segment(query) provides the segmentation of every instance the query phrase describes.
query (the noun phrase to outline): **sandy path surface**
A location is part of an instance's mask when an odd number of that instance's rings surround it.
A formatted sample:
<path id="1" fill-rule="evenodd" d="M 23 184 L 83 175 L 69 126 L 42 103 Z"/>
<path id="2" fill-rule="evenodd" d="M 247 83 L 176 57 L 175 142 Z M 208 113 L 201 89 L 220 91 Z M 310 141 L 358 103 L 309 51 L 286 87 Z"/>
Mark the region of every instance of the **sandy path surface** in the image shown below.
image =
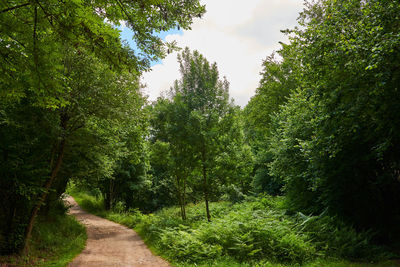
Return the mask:
<path id="1" fill-rule="evenodd" d="M 84 211 L 80 208 L 71 196 L 66 199 L 72 206 L 69 212 L 73 215 L 82 223 L 86 226 L 88 237 L 86 247 L 80 255 L 75 258 L 73 262 L 68 266 L 94 266 L 98 267 L 105 266 L 133 266 L 158 267 L 171 266 L 159 257 L 155 256 L 146 246 L 142 240 L 135 231 L 126 227 L 110 221 L 88 213 Z"/>

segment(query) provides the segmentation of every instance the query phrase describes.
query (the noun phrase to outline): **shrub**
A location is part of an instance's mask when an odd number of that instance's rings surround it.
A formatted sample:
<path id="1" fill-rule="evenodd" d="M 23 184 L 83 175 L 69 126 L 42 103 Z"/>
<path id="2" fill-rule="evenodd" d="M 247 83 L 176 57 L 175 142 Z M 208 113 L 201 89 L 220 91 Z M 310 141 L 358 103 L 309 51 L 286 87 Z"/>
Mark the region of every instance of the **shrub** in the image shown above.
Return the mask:
<path id="1" fill-rule="evenodd" d="M 297 229 L 307 235 L 309 240 L 313 242 L 313 243 L 320 252 L 332 256 L 350 259 L 358 259 L 362 258 L 367 259 L 374 259 L 387 257 L 379 247 L 375 246 L 370 242 L 374 235 L 374 233 L 370 231 L 358 231 L 353 227 L 344 222 L 335 216 L 328 216 L 325 212 L 318 216 L 307 216 L 301 213 L 297 213 L 298 222 Z"/>
<path id="2" fill-rule="evenodd" d="M 203 242 L 199 239 L 195 231 L 191 231 L 179 230 L 179 228 L 172 229 L 168 228 L 162 231 L 161 231 L 159 244 L 161 249 L 167 251 L 168 257 L 178 261 L 195 262 L 200 262 L 208 259 L 213 258 L 219 257 L 222 253 L 222 247 L 219 245 L 211 244 Z"/>
<path id="3" fill-rule="evenodd" d="M 266 210 L 265 206 L 274 206 L 272 199 L 266 197 L 259 201 L 246 202 L 233 205 L 227 202 L 213 203 L 213 220 L 210 224 L 204 220 L 204 213 L 199 222 L 192 219 L 198 218 L 200 205 L 191 206 L 187 209 L 188 221 L 183 221 L 179 219 L 178 211 L 173 208 L 164 209 L 154 215 L 143 216 L 138 226 L 142 234 L 157 245 L 161 251 L 165 251 L 168 258 L 178 261 L 201 262 L 213 257 L 224 256 L 232 257 L 241 262 L 256 260 L 267 258 L 274 261 L 300 263 L 304 262 L 312 258 L 315 253 L 315 248 L 306 240 L 305 236 L 297 232 L 292 221 L 285 217 L 283 211 L 277 210 Z"/>

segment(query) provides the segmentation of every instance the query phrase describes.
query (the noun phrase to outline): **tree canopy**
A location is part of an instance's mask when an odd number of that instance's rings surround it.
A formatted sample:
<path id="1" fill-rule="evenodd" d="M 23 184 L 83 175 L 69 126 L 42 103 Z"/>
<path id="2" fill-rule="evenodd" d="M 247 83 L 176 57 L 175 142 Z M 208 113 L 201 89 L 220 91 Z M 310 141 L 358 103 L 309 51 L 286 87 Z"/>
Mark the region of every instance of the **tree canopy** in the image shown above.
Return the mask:
<path id="1" fill-rule="evenodd" d="M 139 75 L 149 68 L 151 61 L 165 56 L 169 50 L 175 49 L 174 44 L 165 43 L 156 33 L 178 27 L 189 29 L 194 17 L 201 17 L 206 9 L 196 1 L 146 1 L 51 1 L 2 1 L 0 7 L 0 135 L 2 139 L 0 150 L 2 155 L 0 189 L 1 202 L 0 247 L 6 253 L 28 248 L 28 242 L 35 218 L 43 204 L 50 205 L 52 199 L 57 199 L 65 190 L 66 184 L 71 177 L 100 180 L 110 178 L 127 162 L 139 166 L 143 151 L 143 141 L 146 124 L 141 113 L 145 100 L 140 91 Z M 121 40 L 119 27 L 122 23 L 131 29 L 138 49 L 134 50 Z"/>
<path id="2" fill-rule="evenodd" d="M 399 3 L 395 1 L 319 1 L 315 3 L 310 3 L 300 17 L 300 27 L 289 32 L 290 43 L 282 48 L 290 51 L 289 55 L 284 54 L 282 64 L 290 60 L 291 68 L 297 70 L 290 72 L 296 82 L 289 88 L 282 87 L 282 91 L 290 90 L 290 96 L 279 112 L 272 114 L 271 130 L 269 134 L 267 150 L 272 154 L 272 160 L 269 164 L 270 174 L 284 183 L 284 190 L 294 207 L 309 212 L 321 212 L 326 209 L 333 214 L 337 214 L 361 228 L 375 228 L 393 236 L 399 210 L 391 204 L 398 201 L 400 187 L 398 174 L 399 158 L 398 150 L 399 144 L 399 95 L 398 90 L 399 84 Z"/>
<path id="3" fill-rule="evenodd" d="M 175 28 L 189 29 L 193 19 L 204 15 L 205 7 L 195 0 L 49 1 L 3 1 L 0 5 L 0 247 L 2 255 L 27 250 L 36 216 L 46 215 L 57 202 L 68 186 L 84 190 L 97 197 L 105 209 L 131 214 L 143 220 L 151 235 L 161 228 L 162 243 L 169 248 L 173 233 L 183 237 L 185 250 L 189 241 L 210 245 L 200 251 L 215 250 L 215 255 L 240 251 L 243 258 L 270 254 L 271 247 L 265 233 L 277 244 L 285 244 L 272 254 L 287 253 L 286 244 L 298 252 L 307 247 L 307 255 L 352 245 L 347 255 L 357 255 L 373 236 L 375 242 L 391 246 L 399 239 L 400 197 L 400 2 L 396 0 L 322 0 L 307 2 L 298 20 L 299 26 L 285 32 L 289 40 L 263 61 L 260 82 L 255 94 L 243 109 L 235 105 L 229 94 L 229 81 L 221 76 L 216 63 L 211 63 L 198 51 L 185 48 L 178 54 L 180 76 L 163 96 L 150 103 L 143 94 L 139 76 L 149 69 L 150 63 L 176 49 L 175 44 L 162 41 L 157 34 Z M 229 201 L 217 204 L 230 205 L 229 225 L 235 229 L 219 240 L 213 226 L 224 228 L 224 222 L 216 219 L 225 208 L 213 211 L 212 201 Z M 149 226 L 159 218 L 165 218 L 170 211 L 161 216 L 143 215 L 177 204 L 179 220 L 157 221 L 154 229 Z M 137 48 L 133 49 L 120 39 L 121 25 L 131 28 Z M 281 236 L 265 227 L 267 221 L 283 223 Z M 206 207 L 190 218 L 191 204 L 204 202 Z M 185 226 L 202 225 L 205 234 L 196 234 Z M 329 241 L 310 245 L 308 240 L 321 240 L 321 236 Z M 235 218 L 247 218 L 249 223 L 238 223 Z M 336 239 L 331 232 L 342 234 Z"/>

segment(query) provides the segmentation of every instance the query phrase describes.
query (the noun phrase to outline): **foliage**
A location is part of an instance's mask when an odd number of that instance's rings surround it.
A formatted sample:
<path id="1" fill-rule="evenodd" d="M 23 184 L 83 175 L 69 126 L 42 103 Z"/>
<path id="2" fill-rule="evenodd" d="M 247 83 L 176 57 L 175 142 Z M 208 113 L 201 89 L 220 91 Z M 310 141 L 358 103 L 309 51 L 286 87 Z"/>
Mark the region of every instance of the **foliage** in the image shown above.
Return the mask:
<path id="1" fill-rule="evenodd" d="M 281 107 L 286 103 L 290 93 L 296 89 L 298 83 L 296 74 L 297 68 L 296 64 L 293 64 L 293 52 L 284 45 L 281 49 L 267 58 L 263 62 L 263 71 L 260 73 L 262 77 L 254 95 L 244 109 L 243 113 L 244 119 L 244 126 L 246 138 L 255 156 L 253 163 L 253 173 L 254 177 L 253 182 L 254 189 L 258 192 L 267 192 L 273 195 L 280 194 L 283 183 L 278 179 L 276 179 L 269 173 L 268 165 L 272 160 L 272 155 L 268 150 L 268 140 L 273 125 L 271 120 L 272 116 L 280 111 Z M 282 60 L 278 60 L 277 57 L 282 57 Z"/>
<path id="2" fill-rule="evenodd" d="M 150 141 L 152 178 L 159 183 L 169 181 L 170 185 L 168 190 L 164 186 L 166 201 L 172 204 L 178 203 L 181 208 L 181 217 L 185 219 L 185 206 L 188 201 L 196 201 L 201 199 L 200 192 L 202 192 L 206 205 L 206 214 L 209 221 L 210 219 L 208 201 L 212 199 L 218 199 L 224 192 L 225 185 L 235 185 L 244 193 L 248 193 L 251 188 L 251 167 L 252 155 L 249 147 L 244 144 L 243 123 L 240 117 L 241 110 L 229 100 L 228 89 L 229 85 L 225 78 L 220 80 L 216 63 L 210 64 L 205 57 L 197 51 L 192 52 L 187 48 L 178 57 L 182 78 L 175 82 L 168 93 L 168 97 L 160 97 L 150 108 Z M 172 202 L 169 197 L 173 193 L 178 201 Z"/>
<path id="3" fill-rule="evenodd" d="M 235 110 L 232 103 L 229 102 L 229 85 L 226 79 L 220 80 L 216 63 L 210 64 L 205 57 L 197 51 L 191 52 L 187 47 L 178 57 L 178 61 L 180 65 L 181 80 L 175 82 L 174 86 L 171 90 L 171 94 L 175 103 L 182 103 L 183 109 L 183 114 L 186 114 L 185 129 L 186 137 L 190 146 L 190 151 L 197 162 L 196 166 L 198 172 L 202 178 L 201 185 L 204 195 L 207 219 L 211 220 L 208 204 L 212 192 L 214 180 L 218 175 L 213 173 L 220 167 L 223 170 L 228 170 L 229 166 L 223 166 L 224 162 L 218 163 L 223 159 L 233 160 L 225 155 L 231 155 L 228 146 L 229 143 L 235 144 L 235 131 L 234 122 Z"/>
<path id="4" fill-rule="evenodd" d="M 104 217 L 136 229 L 150 246 L 177 266 L 205 266 L 209 265 L 218 266 L 248 266 L 275 266 L 301 263 L 305 266 L 317 266 L 321 264 L 325 266 L 340 266 L 339 262 L 344 259 L 376 261 L 384 260 L 394 255 L 382 247 L 375 246 L 370 243 L 372 232 L 359 232 L 336 217 L 331 217 L 324 214 L 317 216 L 307 216 L 301 213 L 292 213 L 285 209 L 285 198 L 265 196 L 260 198 L 248 197 L 244 202 L 235 204 L 228 202 L 210 202 L 213 219 L 212 223 L 204 220 L 201 204 L 188 204 L 187 209 L 187 220 L 182 220 L 179 207 L 164 208 L 153 214 L 143 215 L 135 211 L 119 213 L 115 211 L 97 213 Z M 78 203 L 84 203 L 82 199 L 97 201 L 79 192 Z M 346 261 L 346 265 L 354 264 Z"/>
<path id="5" fill-rule="evenodd" d="M 129 156 L 132 161 L 137 161 L 140 140 L 142 133 L 141 116 L 137 116 L 144 101 L 139 92 L 137 78 L 126 72 L 117 73 L 109 69 L 107 65 L 96 58 L 73 51 L 66 51 L 64 69 L 68 91 L 63 97 L 69 104 L 57 110 L 49 110 L 34 105 L 29 99 L 2 108 L 3 122 L 0 134 L 5 140 L 0 147 L 3 157 L 0 182 L 6 190 L 1 190 L 2 212 L 4 216 L 0 230 L 9 242 L 2 243 L 2 251 L 15 251 L 23 247 L 29 227 L 42 203 L 46 204 L 46 209 L 63 193 L 69 179 L 103 180 L 111 177 L 117 161 Z"/>
<path id="6" fill-rule="evenodd" d="M 152 106 L 151 115 L 151 133 L 152 163 L 154 174 L 165 181 L 168 180 L 174 185 L 171 189 L 176 197 L 177 201 L 181 208 L 181 217 L 185 219 L 186 192 L 190 185 L 189 177 L 196 165 L 196 161 L 190 143 L 190 133 L 188 133 L 188 111 L 179 97 L 173 100 L 159 98 L 157 102 Z"/>
<path id="7" fill-rule="evenodd" d="M 162 0 L 150 1 L 129 2 L 123 1 L 98 1 L 94 2 L 82 1 L 63 2 L 55 1 L 38 2 L 8 1 L 1 4 L 0 19 L 2 23 L 0 28 L 1 40 L 0 45 L 2 54 L 0 67 L 2 90 L 1 97 L 13 101 L 28 97 L 35 98 L 37 104 L 54 108 L 64 106 L 67 102 L 61 97 L 57 97 L 53 93 L 64 92 L 66 88 L 62 86 L 63 76 L 59 71 L 63 64 L 62 57 L 64 48 L 74 48 L 80 51 L 90 51 L 97 57 L 117 69 L 126 68 L 138 73 L 148 68 L 151 61 L 165 56 L 169 49 L 173 49 L 174 45 L 163 42 L 155 33 L 177 27 L 189 29 L 194 17 L 202 16 L 206 9 L 196 1 L 176 1 L 172 6 L 168 1 Z M 140 52 L 133 50 L 121 42 L 118 27 L 122 21 L 134 32 L 133 38 Z"/>
<path id="8" fill-rule="evenodd" d="M 253 187 L 256 192 L 261 193 L 267 193 L 271 195 L 278 195 L 282 194 L 282 188 L 284 183 L 281 179 L 277 177 L 272 175 L 270 171 L 269 166 L 272 160 L 272 153 L 268 150 L 263 150 L 261 149 L 256 156 L 256 159 L 254 163 L 254 169 Z"/>
<path id="9" fill-rule="evenodd" d="M 38 220 L 33 230 L 31 244 L 31 249 L 29 255 L 25 256 L 20 256 L 14 255 L 5 257 L 0 257 L 0 262 L 14 266 L 65 266 L 71 261 L 84 249 L 87 237 L 85 227 L 77 222 L 75 218 L 65 213 L 68 208 L 64 206 L 61 200 L 54 204 L 49 212 L 46 216 L 39 216 Z"/>
<path id="10" fill-rule="evenodd" d="M 64 36 L 65 30 L 62 24 L 74 22 L 58 14 L 53 24 L 53 13 L 69 14 L 73 17 L 85 20 L 79 14 L 89 9 L 77 1 L 76 5 L 60 4 L 42 6 L 40 3 L 32 3 L 19 7 L 18 3 L 7 3 L 16 7 L 2 12 L 2 43 L 5 53 L 15 53 L 15 57 L 25 54 L 24 62 L 16 61 L 16 66 L 5 57 L 2 80 L 2 128 L 1 135 L 5 141 L 1 148 L 3 157 L 1 178 L 2 188 L 9 188 L 2 195 L 2 207 L 10 207 L 5 210 L 0 231 L 5 233 L 10 243 L 2 243 L 2 252 L 14 251 L 24 246 L 24 233 L 29 237 L 31 225 L 41 204 L 45 199 L 52 184 L 55 191 L 54 196 L 47 198 L 48 204 L 59 196 L 65 188 L 67 180 L 72 176 L 79 177 L 83 172 L 82 168 L 93 166 L 93 157 L 104 163 L 99 172 L 103 177 L 109 177 L 114 162 L 119 159 L 124 152 L 115 139 L 120 139 L 126 132 L 122 133 L 121 120 L 133 117 L 132 111 L 140 107 L 137 82 L 137 75 L 122 71 L 116 72 L 110 69 L 102 60 L 101 54 L 104 50 L 92 54 L 86 45 L 96 41 L 88 37 L 85 43 L 73 39 L 90 32 L 84 22 L 74 21 L 86 30 L 75 28 L 76 32 L 69 32 L 70 36 Z M 102 35 L 102 40 L 119 33 L 111 25 L 105 24 L 103 18 L 89 12 L 85 18 L 94 23 L 89 26 L 99 26 L 96 32 Z M 27 40 L 22 17 L 31 15 L 26 9 L 34 11 L 33 44 L 30 34 Z M 118 38 L 114 36 L 114 55 L 121 57 L 122 47 Z M 86 147 L 90 141 L 95 144 L 89 153 L 79 146 L 83 138 Z M 47 49 L 53 49 L 55 53 L 47 55 L 47 62 L 43 61 L 42 54 Z M 67 160 L 67 166 L 59 171 L 63 158 Z M 19 93 L 9 92 L 7 88 L 21 89 Z M 60 43 L 52 38 L 59 36 L 64 43 Z M 123 69 L 128 65 L 120 62 L 118 68 Z M 21 80 L 14 75 L 20 75 L 25 84 L 17 84 Z M 119 135 L 115 135 L 113 141 L 110 134 L 119 131 Z M 46 86 L 53 89 L 49 91 L 39 89 Z M 92 164 L 83 164 L 90 157 Z M 39 122 L 30 126 L 26 121 Z M 34 80 L 24 78 L 30 75 Z M 105 151 L 104 142 L 109 146 Z M 30 63 L 35 65 L 29 70 Z M 91 155 L 82 159 L 82 155 Z M 46 75 L 53 77 L 47 80 Z M 65 146 L 66 139 L 70 144 Z M 75 42 L 73 47 L 69 41 Z M 135 65 L 140 70 L 140 64 Z M 134 150 L 130 147 L 132 156 Z M 109 42 L 108 47 L 113 47 Z"/>
<path id="11" fill-rule="evenodd" d="M 258 151 L 265 141 L 266 137 L 268 136 L 271 125 L 271 116 L 279 111 L 281 106 L 286 103 L 287 99 L 292 91 L 297 87 L 297 78 L 295 74 L 297 67 L 293 62 L 291 51 L 287 46 L 283 45 L 283 47 L 278 51 L 267 57 L 263 62 L 263 71 L 260 73 L 262 78 L 261 79 L 254 95 L 244 109 L 245 123 L 245 131 L 250 143 L 252 144 L 254 150 Z M 276 59 L 279 57 L 283 58 L 280 60 Z"/>
<path id="12" fill-rule="evenodd" d="M 133 174 L 132 167 L 136 168 L 135 176 L 146 172 L 146 162 L 142 161 L 145 124 L 141 115 L 144 99 L 139 91 L 139 75 L 149 68 L 150 61 L 164 57 L 176 45 L 164 42 L 155 35 L 161 31 L 179 27 L 189 29 L 194 17 L 200 17 L 206 11 L 198 1 L 175 1 L 173 6 L 165 0 L 132 2 L 120 1 L 49 1 L 2 1 L 0 5 L 0 126 L 0 136 L 2 141 L 0 147 L 0 199 L 1 203 L 0 224 L 0 244 L 1 254 L 23 250 L 27 252 L 27 245 L 37 214 L 45 203 L 45 211 L 62 194 L 70 177 L 79 180 L 83 177 L 87 178 L 86 184 L 93 184 L 94 180 L 99 181 L 106 196 L 106 203 L 112 204 L 115 200 L 113 190 L 105 190 L 105 184 L 111 184 L 114 179 L 121 181 L 126 178 L 123 174 L 127 169 Z M 133 50 L 119 37 L 121 21 L 132 30 L 138 51 Z M 132 185 L 138 181 L 126 181 Z"/>
<path id="13" fill-rule="evenodd" d="M 197 1 L 182 0 L 171 2 L 166 0 L 136 1 L 48 1 L 9 1 L 0 5 L 0 254 L 13 253 L 36 243 L 28 242 L 37 215 L 66 219 L 66 231 L 80 232 L 67 217 L 51 215 L 67 185 L 85 209 L 137 229 L 165 256 L 178 264 L 206 264 L 213 262 L 247 264 L 299 264 L 325 261 L 325 257 L 374 260 L 390 256 L 379 244 L 393 244 L 399 239 L 400 207 L 392 204 L 400 202 L 400 114 L 400 67 L 400 2 L 393 0 L 320 0 L 307 2 L 299 20 L 300 26 L 286 32 L 290 41 L 263 62 L 262 78 L 254 96 L 243 111 L 229 99 L 229 82 L 220 77 L 216 63 L 211 63 L 197 51 L 183 50 L 178 57 L 181 76 L 166 94 L 150 105 L 142 94 L 139 75 L 149 67 L 149 62 L 165 56 L 176 44 L 162 42 L 156 33 L 176 27 L 189 29 L 193 18 L 204 14 L 204 7 Z M 120 40 L 118 26 L 123 21 L 133 32 L 138 51 L 133 50 Z M 40 218 L 40 225 L 33 229 L 35 238 L 40 235 L 46 248 L 55 230 Z M 285 198 L 249 197 L 254 192 L 275 195 L 285 194 Z M 208 223 L 204 219 L 203 206 L 196 204 L 204 198 Z M 91 191 L 94 197 L 79 193 L 83 189 Z"/>
<path id="14" fill-rule="evenodd" d="M 320 212 L 326 208 L 332 214 L 338 214 L 361 229 L 373 228 L 381 233 L 380 238 L 396 240 L 398 233 L 397 227 L 400 210 L 391 204 L 399 201 L 400 184 L 398 180 L 399 158 L 398 150 L 400 139 L 398 121 L 399 96 L 398 91 L 399 79 L 399 15 L 400 5 L 398 1 L 319 1 L 313 4 L 309 4 L 301 16 L 300 23 L 302 27 L 291 31 L 291 41 L 288 47 L 296 57 L 293 64 L 301 69 L 298 90 L 292 93 L 288 102 L 273 119 L 274 126 L 270 141 L 270 151 L 273 155 L 273 160 L 270 164 L 272 174 L 285 181 L 285 189 L 294 207 L 307 211 Z"/>
<path id="15" fill-rule="evenodd" d="M 325 212 L 318 216 L 307 216 L 299 212 L 297 216 L 299 223 L 297 227 L 303 232 L 307 234 L 315 247 L 320 251 L 324 251 L 328 254 L 341 258 L 354 259 L 380 260 L 380 259 L 391 255 L 379 247 L 372 244 L 371 240 L 375 234 L 370 231 L 358 231 L 340 219 L 334 216 L 327 216 Z"/>

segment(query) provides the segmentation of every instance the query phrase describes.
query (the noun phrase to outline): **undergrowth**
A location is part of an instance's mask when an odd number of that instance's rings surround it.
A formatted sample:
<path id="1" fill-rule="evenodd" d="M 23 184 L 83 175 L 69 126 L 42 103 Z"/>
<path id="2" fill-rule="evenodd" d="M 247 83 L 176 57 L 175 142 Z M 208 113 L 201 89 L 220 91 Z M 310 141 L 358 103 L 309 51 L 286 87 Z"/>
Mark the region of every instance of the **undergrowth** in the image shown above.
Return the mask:
<path id="1" fill-rule="evenodd" d="M 52 207 L 50 211 L 45 215 L 39 215 L 32 231 L 32 237 L 29 246 L 29 252 L 27 256 L 23 256 L 15 255 L 0 257 L 0 263 L 12 266 L 56 266 L 66 266 L 77 255 L 84 249 L 87 237 L 85 227 L 79 223 L 73 216 L 66 214 L 67 209 L 61 201 Z"/>
<path id="2" fill-rule="evenodd" d="M 203 203 L 187 205 L 187 220 L 183 221 L 179 215 L 180 211 L 178 207 L 165 208 L 153 214 L 145 215 L 136 210 L 125 210 L 123 203 L 118 203 L 112 211 L 105 211 L 102 199 L 77 192 L 71 192 L 81 207 L 88 211 L 135 229 L 152 249 L 176 266 L 293 266 L 367 266 L 377 261 L 387 260 L 391 255 L 381 248 L 371 244 L 372 232 L 358 232 L 337 218 L 322 214 L 318 216 L 309 216 L 299 213 L 291 214 L 286 211 L 283 204 L 283 198 L 266 196 L 258 198 L 248 198 L 244 202 L 233 204 L 229 202 L 218 202 L 210 203 L 210 209 L 212 213 L 212 222 L 206 222 L 205 217 Z M 391 261 L 381 266 L 396 266 Z M 362 263 L 353 263 L 354 260 Z"/>

